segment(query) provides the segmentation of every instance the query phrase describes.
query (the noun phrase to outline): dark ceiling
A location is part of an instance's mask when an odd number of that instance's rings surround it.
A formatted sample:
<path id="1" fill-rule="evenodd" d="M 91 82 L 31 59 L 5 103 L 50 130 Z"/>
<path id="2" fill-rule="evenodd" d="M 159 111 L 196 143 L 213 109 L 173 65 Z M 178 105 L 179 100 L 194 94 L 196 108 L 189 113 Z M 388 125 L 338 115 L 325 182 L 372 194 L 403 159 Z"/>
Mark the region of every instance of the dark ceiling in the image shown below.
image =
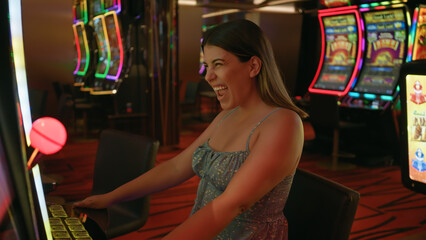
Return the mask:
<path id="1" fill-rule="evenodd" d="M 316 9 L 319 1 L 311 0 L 263 0 L 265 1 L 259 0 L 197 0 L 197 6 L 209 8 L 231 9 L 246 9 L 244 10 L 252 9 L 260 7 L 269 6 L 295 6 L 297 9 L 306 10 Z"/>

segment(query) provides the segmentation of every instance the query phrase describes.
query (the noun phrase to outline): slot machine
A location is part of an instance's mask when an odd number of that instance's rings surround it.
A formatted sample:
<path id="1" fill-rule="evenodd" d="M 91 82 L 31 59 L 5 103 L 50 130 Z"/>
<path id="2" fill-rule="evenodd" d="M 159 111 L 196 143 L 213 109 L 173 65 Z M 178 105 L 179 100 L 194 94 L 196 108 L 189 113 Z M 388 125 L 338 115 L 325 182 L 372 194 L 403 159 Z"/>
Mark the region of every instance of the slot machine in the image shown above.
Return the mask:
<path id="1" fill-rule="evenodd" d="M 27 239 L 31 240 L 44 239 L 105 239 L 104 234 L 98 235 L 90 235 L 87 231 L 83 232 L 84 227 L 80 222 L 74 221 L 74 232 L 66 230 L 64 225 L 56 225 L 52 219 L 52 210 L 46 201 L 44 187 L 42 182 L 40 169 L 37 163 L 27 168 L 28 155 L 32 151 L 30 134 L 32 126 L 31 111 L 28 92 L 21 18 L 21 1 L 1 1 L 0 6 L 0 31 L 4 37 L 0 41 L 0 58 L 4 64 L 0 66 L 3 75 L 2 88 L 0 88 L 0 201 L 0 239 Z"/>
<path id="2" fill-rule="evenodd" d="M 144 50 L 147 37 L 144 33 L 145 28 L 145 5 L 144 1 L 93 0 L 93 23 L 95 35 L 98 47 L 98 56 L 94 82 L 90 92 L 91 95 L 109 97 L 113 109 L 109 111 L 114 118 L 123 114 L 127 114 L 126 118 L 131 114 L 141 115 L 147 112 L 147 108 L 148 78 Z"/>
<path id="3" fill-rule="evenodd" d="M 87 0 L 75 0 L 73 6 L 73 23 L 72 27 L 74 36 L 75 54 L 75 68 L 73 72 L 74 76 L 74 86 L 78 88 L 83 91 L 88 91 L 92 83 L 93 79 L 93 55 L 94 49 L 92 35 L 93 37 L 93 32 L 92 28 L 89 24 L 88 19 L 88 4 Z"/>
<path id="4" fill-rule="evenodd" d="M 372 1 L 362 1 L 359 10 L 363 19 L 365 32 L 364 36 L 365 52 L 363 60 L 363 64 L 359 74 L 358 81 L 342 100 L 341 106 L 350 108 L 354 108 L 375 111 L 384 111 L 397 102 L 399 93 L 398 77 L 401 65 L 404 63 L 407 55 L 408 41 L 408 35 L 411 22 L 410 13 L 407 5 L 401 3 L 392 5 L 387 2 L 370 2 Z"/>
<path id="5" fill-rule="evenodd" d="M 401 179 L 404 186 L 416 192 L 426 194 L 426 162 L 424 156 L 426 149 L 426 92 L 423 91 L 423 86 L 426 86 L 426 5 L 419 5 L 415 10 L 413 16 L 413 25 L 410 34 L 410 44 L 407 62 L 402 65 L 399 77 L 401 88 L 401 116 L 400 125 L 401 132 L 400 137 L 402 145 L 402 151 L 400 164 L 401 168 Z"/>
<path id="6" fill-rule="evenodd" d="M 327 8 L 318 11 L 318 17 L 320 25 L 322 38 L 321 56 L 316 74 L 308 89 L 310 93 L 341 96 L 345 95 L 356 81 L 361 62 L 362 51 L 361 42 L 363 34 L 359 13 L 356 6 L 346 6 L 352 3 L 349 1 L 321 1 L 321 4 Z"/>
<path id="7" fill-rule="evenodd" d="M 409 5 L 399 1 L 382 1 L 360 0 L 359 9 L 365 30 L 363 42 L 365 48 L 362 66 L 360 70 L 357 82 L 341 100 L 340 107 L 346 120 L 354 122 L 362 122 L 366 124 L 365 130 L 356 137 L 358 143 L 370 146 L 375 156 L 367 150 L 357 150 L 365 164 L 372 165 L 394 164 L 400 160 L 399 129 L 397 122 L 397 117 L 399 109 L 400 88 L 399 77 L 401 67 L 406 61 L 408 45 L 409 31 L 411 24 L 411 17 Z"/>
<path id="8" fill-rule="evenodd" d="M 111 56 L 110 47 L 110 43 L 108 38 L 105 20 L 104 11 L 102 10 L 102 6 L 101 1 L 94 1 L 93 6 L 93 14 L 95 15 L 92 20 L 93 22 L 94 33 L 97 45 L 97 64 L 95 70 L 95 78 L 91 89 L 91 93 L 95 92 L 99 94 L 111 94 L 115 93 L 116 87 L 116 81 L 113 80 L 109 82 L 106 79 L 110 66 Z"/>

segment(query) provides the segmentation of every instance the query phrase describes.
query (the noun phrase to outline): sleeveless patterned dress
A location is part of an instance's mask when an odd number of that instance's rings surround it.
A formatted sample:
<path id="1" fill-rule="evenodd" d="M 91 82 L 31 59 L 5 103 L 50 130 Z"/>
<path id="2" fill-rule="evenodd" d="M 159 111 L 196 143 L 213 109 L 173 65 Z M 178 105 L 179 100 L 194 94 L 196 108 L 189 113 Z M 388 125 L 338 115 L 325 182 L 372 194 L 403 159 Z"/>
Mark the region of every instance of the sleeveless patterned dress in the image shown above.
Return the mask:
<path id="1" fill-rule="evenodd" d="M 293 180 L 293 174 L 284 179 L 268 193 L 250 208 L 235 218 L 215 239 L 232 240 L 244 240 L 249 239 L 264 240 L 287 239 L 288 226 L 283 211 Z M 234 152 L 222 152 L 214 151 L 209 145 L 209 139 L 194 151 L 192 165 L 194 171 L 201 179 L 199 185 L 195 202 L 191 215 L 224 192 L 234 173 L 238 170 L 250 153 L 249 148 L 249 144 L 250 138 L 255 129 L 268 117 L 280 108 L 273 111 L 261 120 L 252 130 L 249 135 L 246 145 L 246 150 Z M 223 118 L 220 123 L 236 109 L 234 109 Z"/>

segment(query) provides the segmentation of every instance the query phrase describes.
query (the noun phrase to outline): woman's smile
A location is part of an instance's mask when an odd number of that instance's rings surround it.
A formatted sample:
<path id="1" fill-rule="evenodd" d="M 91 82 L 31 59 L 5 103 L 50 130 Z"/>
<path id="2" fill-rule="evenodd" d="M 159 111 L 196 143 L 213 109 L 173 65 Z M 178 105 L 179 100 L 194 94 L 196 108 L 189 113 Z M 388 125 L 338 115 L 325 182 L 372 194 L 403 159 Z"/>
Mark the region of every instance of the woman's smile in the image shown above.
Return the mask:
<path id="1" fill-rule="evenodd" d="M 215 92 L 217 96 L 219 101 L 220 101 L 220 100 L 227 91 L 228 87 L 224 85 L 217 85 L 213 87 L 213 89 Z"/>

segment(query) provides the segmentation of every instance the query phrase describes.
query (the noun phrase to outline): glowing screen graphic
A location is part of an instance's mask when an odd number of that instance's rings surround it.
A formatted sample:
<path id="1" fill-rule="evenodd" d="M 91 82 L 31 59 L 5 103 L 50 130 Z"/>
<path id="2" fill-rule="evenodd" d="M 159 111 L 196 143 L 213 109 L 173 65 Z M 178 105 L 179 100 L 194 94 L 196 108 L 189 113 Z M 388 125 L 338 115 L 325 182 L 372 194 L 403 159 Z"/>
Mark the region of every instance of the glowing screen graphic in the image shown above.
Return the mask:
<path id="1" fill-rule="evenodd" d="M 358 83 L 353 90 L 359 92 L 381 94 L 393 94 L 395 88 L 398 80 L 400 65 L 404 62 L 405 54 L 405 47 L 407 27 L 405 21 L 403 9 L 393 9 L 380 11 L 365 12 L 364 17 L 366 28 L 366 43 L 365 62 Z"/>
<path id="2" fill-rule="evenodd" d="M 108 12 L 105 16 L 106 29 L 110 46 L 111 57 L 110 66 L 107 76 L 108 79 L 117 79 L 120 74 L 122 68 L 123 62 L 123 52 L 119 26 L 118 23 L 117 16 L 115 12 Z"/>
<path id="3" fill-rule="evenodd" d="M 343 91 L 346 87 L 352 75 L 356 61 L 358 45 L 357 21 L 354 14 L 347 14 L 345 15 L 340 15 L 324 17 L 323 20 L 325 31 L 326 44 L 325 48 L 324 63 L 323 67 L 318 79 L 313 88 L 323 89 Z"/>
<path id="4" fill-rule="evenodd" d="M 408 132 L 407 132 L 409 163 L 409 175 L 411 179 L 420 182 L 426 183 L 426 160 L 424 156 L 426 152 L 426 92 L 423 86 L 426 86 L 426 76 L 422 75 L 407 75 L 406 80 L 406 92 L 407 100 L 406 104 L 407 108 L 407 122 Z"/>
<path id="5" fill-rule="evenodd" d="M 426 59 L 426 7 L 421 7 L 418 14 L 416 30 L 415 38 L 414 42 L 413 59 L 413 60 Z"/>
<path id="6" fill-rule="evenodd" d="M 109 68 L 110 56 L 110 49 L 108 41 L 106 37 L 106 33 L 105 24 L 103 16 L 98 16 L 93 19 L 94 27 L 95 34 L 98 48 L 98 65 L 96 71 L 95 76 L 99 78 L 105 78 Z"/>

